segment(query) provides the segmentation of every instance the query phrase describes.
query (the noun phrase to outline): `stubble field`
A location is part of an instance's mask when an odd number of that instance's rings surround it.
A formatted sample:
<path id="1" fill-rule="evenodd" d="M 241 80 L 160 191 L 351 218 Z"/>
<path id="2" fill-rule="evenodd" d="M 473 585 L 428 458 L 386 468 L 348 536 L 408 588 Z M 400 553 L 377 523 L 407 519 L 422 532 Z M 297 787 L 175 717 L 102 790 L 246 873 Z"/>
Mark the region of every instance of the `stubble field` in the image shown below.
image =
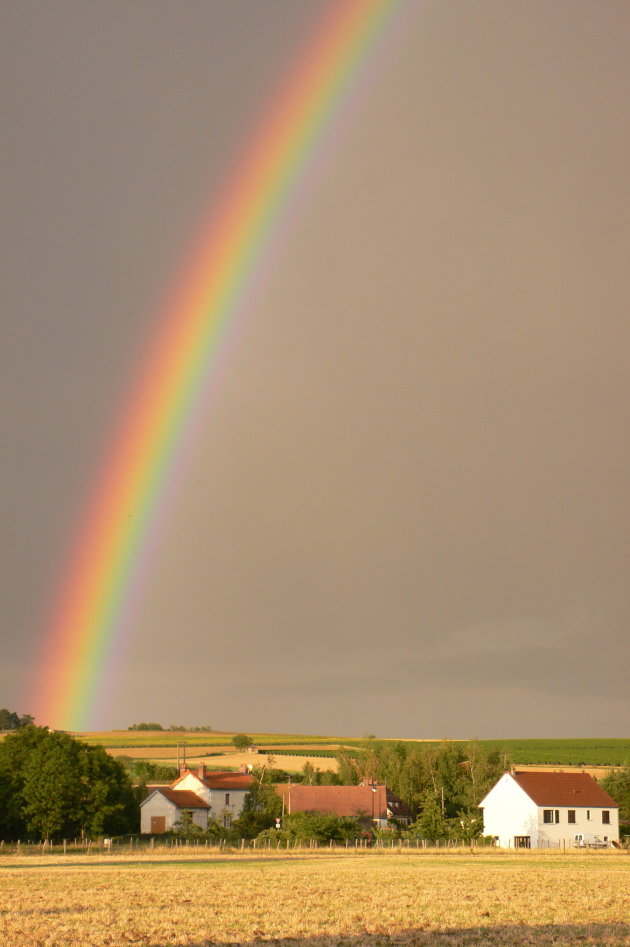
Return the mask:
<path id="1" fill-rule="evenodd" d="M 1 856 L 0 861 L 0 943 L 15 947 L 90 945 L 97 947 L 135 944 L 153 947 L 272 943 L 308 947 L 349 947 L 387 945 L 463 945 L 585 947 L 630 945 L 630 858 L 625 852 L 557 853 L 406 853 L 377 851 L 220 853 L 154 850 L 142 855 Z"/>

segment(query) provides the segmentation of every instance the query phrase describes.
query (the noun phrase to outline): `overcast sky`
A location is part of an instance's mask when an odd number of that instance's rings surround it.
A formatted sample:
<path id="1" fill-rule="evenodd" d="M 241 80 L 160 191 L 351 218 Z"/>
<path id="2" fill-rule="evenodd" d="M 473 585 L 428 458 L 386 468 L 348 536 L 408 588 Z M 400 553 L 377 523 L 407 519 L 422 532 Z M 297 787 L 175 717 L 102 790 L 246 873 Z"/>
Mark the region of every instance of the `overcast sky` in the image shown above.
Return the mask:
<path id="1" fill-rule="evenodd" d="M 625 0 L 419 0 L 403 31 L 374 62 L 369 81 L 332 137 L 272 271 L 233 342 L 154 563 L 123 663 L 110 677 L 102 728 L 150 720 L 234 729 L 412 737 L 629 736 L 630 388 L 629 358 L 630 4 Z M 231 166 L 293 57 L 328 7 L 322 0 L 138 0 L 134 2 L 3 0 L 3 171 L 2 345 L 3 609 L 0 704 L 23 713 L 56 588 L 80 513 L 164 302 Z"/>

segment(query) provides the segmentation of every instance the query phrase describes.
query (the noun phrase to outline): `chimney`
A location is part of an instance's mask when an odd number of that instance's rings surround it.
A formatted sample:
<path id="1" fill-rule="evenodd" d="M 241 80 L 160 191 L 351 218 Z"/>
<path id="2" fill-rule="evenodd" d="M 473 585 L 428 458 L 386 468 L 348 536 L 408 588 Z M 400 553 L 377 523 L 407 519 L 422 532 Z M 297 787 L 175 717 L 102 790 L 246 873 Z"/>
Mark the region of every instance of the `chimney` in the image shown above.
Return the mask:
<path id="1" fill-rule="evenodd" d="M 199 762 L 198 768 L 197 775 L 199 779 L 203 781 L 206 777 L 206 769 L 205 765 L 202 761 L 200 764 Z"/>

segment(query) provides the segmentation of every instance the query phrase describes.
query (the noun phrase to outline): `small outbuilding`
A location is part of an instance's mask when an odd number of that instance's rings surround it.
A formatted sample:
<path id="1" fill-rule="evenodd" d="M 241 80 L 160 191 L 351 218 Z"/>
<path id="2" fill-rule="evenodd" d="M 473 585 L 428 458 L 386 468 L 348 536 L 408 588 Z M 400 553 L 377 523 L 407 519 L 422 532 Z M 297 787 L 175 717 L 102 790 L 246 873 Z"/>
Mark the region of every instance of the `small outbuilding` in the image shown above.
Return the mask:
<path id="1" fill-rule="evenodd" d="M 507 848 L 532 848 L 572 846 L 607 847 L 619 842 L 619 806 L 591 776 L 583 772 L 514 771 L 505 773 L 479 804 L 483 812 L 484 835 L 494 837 L 498 845 Z"/>

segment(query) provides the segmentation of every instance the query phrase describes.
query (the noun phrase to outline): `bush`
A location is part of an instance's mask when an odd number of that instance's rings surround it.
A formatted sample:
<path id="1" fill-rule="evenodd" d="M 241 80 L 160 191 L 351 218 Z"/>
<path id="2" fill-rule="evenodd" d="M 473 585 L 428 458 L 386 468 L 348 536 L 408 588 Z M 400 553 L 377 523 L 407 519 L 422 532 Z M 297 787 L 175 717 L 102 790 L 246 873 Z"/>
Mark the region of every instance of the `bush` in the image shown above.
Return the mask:
<path id="1" fill-rule="evenodd" d="M 282 832 L 291 840 L 314 840 L 319 842 L 336 841 L 343 841 L 357 838 L 361 836 L 361 828 L 358 819 L 350 817 L 338 817 L 334 815 L 328 815 L 317 812 L 297 812 L 284 816 L 282 820 Z"/>

